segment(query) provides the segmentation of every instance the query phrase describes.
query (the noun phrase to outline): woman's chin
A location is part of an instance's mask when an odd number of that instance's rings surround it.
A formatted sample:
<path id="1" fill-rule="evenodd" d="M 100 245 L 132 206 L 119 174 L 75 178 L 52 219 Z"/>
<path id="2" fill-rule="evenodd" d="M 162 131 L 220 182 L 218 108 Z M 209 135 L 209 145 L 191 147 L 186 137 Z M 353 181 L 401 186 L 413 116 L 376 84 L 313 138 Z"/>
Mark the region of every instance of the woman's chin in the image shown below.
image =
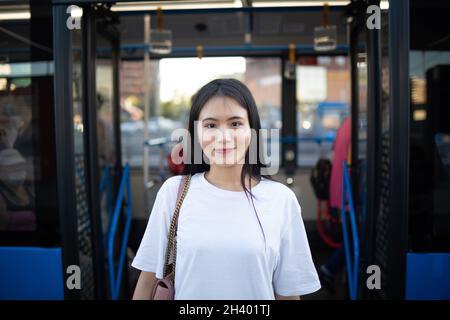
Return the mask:
<path id="1" fill-rule="evenodd" d="M 225 161 L 223 160 L 219 160 L 214 162 L 213 161 L 213 165 L 224 168 L 226 168 L 242 165 L 245 163 L 243 161 L 241 162 L 230 160 Z"/>
<path id="2" fill-rule="evenodd" d="M 238 163 L 225 163 L 221 164 L 216 164 L 217 167 L 226 168 L 230 168 L 238 165 L 236 164 Z"/>

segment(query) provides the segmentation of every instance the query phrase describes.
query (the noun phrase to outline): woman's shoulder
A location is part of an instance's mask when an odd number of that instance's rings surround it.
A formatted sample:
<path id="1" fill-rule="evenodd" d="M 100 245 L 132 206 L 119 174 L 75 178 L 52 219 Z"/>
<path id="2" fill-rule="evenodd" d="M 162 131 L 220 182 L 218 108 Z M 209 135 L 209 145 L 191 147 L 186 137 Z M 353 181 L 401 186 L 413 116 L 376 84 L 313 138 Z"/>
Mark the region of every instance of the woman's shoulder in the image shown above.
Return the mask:
<path id="1" fill-rule="evenodd" d="M 180 183 L 182 179 L 182 175 L 176 175 L 178 176 L 173 176 L 166 179 L 162 184 L 157 192 L 157 199 L 159 199 L 159 204 L 164 206 L 168 206 L 169 210 L 172 210 L 172 206 L 175 205 L 176 200 L 177 198 L 178 190 Z"/>
<path id="2" fill-rule="evenodd" d="M 181 182 L 183 176 L 181 175 L 177 175 L 175 176 L 169 177 L 169 178 L 165 180 L 161 186 L 160 191 L 161 192 L 165 192 L 170 193 L 170 194 L 174 192 L 176 193 Z"/>
<path id="3" fill-rule="evenodd" d="M 263 177 L 261 182 L 264 190 L 270 193 L 274 198 L 278 198 L 278 199 L 282 198 L 288 200 L 297 199 L 295 194 L 293 190 L 289 187 L 282 183 L 273 179 L 270 179 Z"/>

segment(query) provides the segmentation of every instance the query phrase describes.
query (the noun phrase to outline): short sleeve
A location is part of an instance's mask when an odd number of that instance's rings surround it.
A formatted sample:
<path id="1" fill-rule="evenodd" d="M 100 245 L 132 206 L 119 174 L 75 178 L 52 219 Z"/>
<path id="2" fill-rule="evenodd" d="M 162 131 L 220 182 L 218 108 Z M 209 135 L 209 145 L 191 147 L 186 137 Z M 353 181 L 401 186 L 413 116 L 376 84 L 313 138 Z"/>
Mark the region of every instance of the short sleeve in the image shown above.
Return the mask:
<path id="1" fill-rule="evenodd" d="M 165 254 L 172 213 L 175 203 L 171 206 L 171 202 L 176 201 L 176 199 L 172 199 L 168 184 L 169 184 L 167 180 L 161 187 L 157 194 L 155 201 L 152 208 L 148 223 L 141 242 L 135 257 L 132 263 L 133 267 L 142 271 L 150 272 L 154 272 L 157 278 L 162 279 L 165 259 Z"/>
<path id="2" fill-rule="evenodd" d="M 279 258 L 274 272 L 273 281 L 274 290 L 278 295 L 287 296 L 293 296 L 309 294 L 319 290 L 321 286 L 317 272 L 313 262 L 304 225 L 301 215 L 301 208 L 294 193 L 292 193 L 288 202 L 286 215 L 286 219 L 282 235 Z"/>

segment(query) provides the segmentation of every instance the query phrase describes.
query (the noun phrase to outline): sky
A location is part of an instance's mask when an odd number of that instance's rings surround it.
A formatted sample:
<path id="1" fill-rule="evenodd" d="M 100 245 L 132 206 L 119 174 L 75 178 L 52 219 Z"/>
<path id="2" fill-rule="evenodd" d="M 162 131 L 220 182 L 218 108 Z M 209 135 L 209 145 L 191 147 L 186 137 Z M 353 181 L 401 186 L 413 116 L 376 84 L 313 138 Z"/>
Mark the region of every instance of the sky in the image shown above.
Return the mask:
<path id="1" fill-rule="evenodd" d="M 172 100 L 178 90 L 178 95 L 185 95 L 189 97 L 193 94 L 203 85 L 217 77 L 231 75 L 238 73 L 245 73 L 246 65 L 245 58 L 241 57 L 210 57 L 201 59 L 195 58 L 173 58 L 161 59 L 159 67 L 160 75 L 160 98 L 162 102 Z"/>

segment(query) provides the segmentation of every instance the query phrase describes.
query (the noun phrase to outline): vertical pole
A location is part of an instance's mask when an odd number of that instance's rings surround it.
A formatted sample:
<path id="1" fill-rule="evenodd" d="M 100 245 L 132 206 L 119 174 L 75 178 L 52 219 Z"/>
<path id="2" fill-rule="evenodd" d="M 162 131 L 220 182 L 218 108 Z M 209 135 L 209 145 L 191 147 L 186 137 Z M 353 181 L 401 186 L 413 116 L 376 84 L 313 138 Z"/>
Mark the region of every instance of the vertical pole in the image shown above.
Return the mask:
<path id="1" fill-rule="evenodd" d="M 149 50 L 150 42 L 150 30 L 151 26 L 150 15 L 146 14 L 144 17 L 144 42 L 148 47 L 144 52 L 144 127 L 143 125 L 144 142 L 148 141 L 149 137 L 148 123 L 149 119 L 150 101 L 150 84 L 151 86 L 150 77 L 150 54 Z M 147 212 L 149 208 L 148 197 L 149 167 L 149 146 L 145 143 L 143 149 L 144 150 L 143 159 L 143 174 L 144 178 L 143 185 L 144 203 L 145 209 Z"/>
<path id="2" fill-rule="evenodd" d="M 53 25 L 54 79 L 54 111 L 56 152 L 57 192 L 62 248 L 62 255 L 63 275 L 66 275 L 66 270 L 69 265 L 79 265 L 78 231 L 77 229 L 78 223 L 76 205 L 75 178 L 74 146 L 73 108 L 72 85 L 72 57 L 71 44 L 72 38 L 70 30 L 66 27 L 67 13 L 67 6 L 63 5 L 57 5 L 53 7 Z M 66 276 L 63 281 L 64 285 L 64 299 L 75 300 L 80 299 L 80 290 L 69 290 L 66 285 Z"/>
<path id="3" fill-rule="evenodd" d="M 120 41 L 118 38 L 112 40 L 112 55 L 113 77 L 113 124 L 114 128 L 113 132 L 114 136 L 114 148 L 115 152 L 114 177 L 113 184 L 114 182 L 114 190 L 113 195 L 116 196 L 119 188 L 120 180 L 122 173 L 121 139 L 120 114 L 121 107 L 120 102 Z"/>
<path id="4" fill-rule="evenodd" d="M 297 165 L 297 133 L 296 90 L 296 79 L 287 79 L 284 75 L 285 66 L 288 60 L 282 58 L 282 68 L 281 72 L 283 76 L 282 81 L 282 138 L 289 137 L 288 141 L 282 144 L 282 164 L 287 175 L 294 175 Z"/>
<path id="5" fill-rule="evenodd" d="M 363 258 L 364 259 L 363 270 L 366 270 L 367 266 L 374 264 L 374 248 L 376 216 L 379 210 L 378 206 L 379 178 L 380 171 L 379 167 L 381 159 L 380 154 L 381 150 L 380 146 L 381 136 L 381 60 L 380 33 L 378 29 L 366 30 L 367 38 L 367 79 L 368 83 L 367 88 L 368 89 L 367 100 L 367 136 L 367 212 L 363 235 L 364 239 Z M 362 290 L 363 295 L 363 299 L 370 299 L 373 295 L 372 290 Z"/>
<path id="6" fill-rule="evenodd" d="M 409 114 L 410 105 L 409 96 L 410 92 L 409 85 L 409 53 L 410 47 L 409 22 L 409 0 L 399 0 L 397 1 L 389 1 L 389 47 L 390 99 L 389 104 L 390 120 L 389 124 L 390 136 L 390 164 L 389 173 L 390 177 L 389 238 L 392 244 L 389 248 L 388 261 L 389 288 L 387 294 L 387 299 L 403 299 L 405 294 L 406 256 L 408 245 L 408 207 L 409 185 Z"/>
<path id="7" fill-rule="evenodd" d="M 83 38 L 82 56 L 83 96 L 83 116 L 85 125 L 84 138 L 84 144 L 86 176 L 86 187 L 91 226 L 92 256 L 95 287 L 95 295 L 96 299 L 105 299 L 105 284 L 104 255 L 100 200 L 99 172 L 97 130 L 97 110 L 96 87 L 96 44 L 95 40 L 96 30 L 94 9 L 90 6 L 86 6 L 83 11 L 82 26 Z"/>
<path id="8" fill-rule="evenodd" d="M 359 40 L 358 32 L 356 24 L 350 24 L 350 57 L 351 79 L 351 161 L 350 168 L 352 169 L 351 174 L 351 180 L 353 187 L 358 185 L 358 148 L 358 138 L 359 106 L 358 70 L 357 68 L 358 58 L 358 38 Z M 355 189 L 355 199 L 358 199 L 358 194 L 356 186 Z"/>

